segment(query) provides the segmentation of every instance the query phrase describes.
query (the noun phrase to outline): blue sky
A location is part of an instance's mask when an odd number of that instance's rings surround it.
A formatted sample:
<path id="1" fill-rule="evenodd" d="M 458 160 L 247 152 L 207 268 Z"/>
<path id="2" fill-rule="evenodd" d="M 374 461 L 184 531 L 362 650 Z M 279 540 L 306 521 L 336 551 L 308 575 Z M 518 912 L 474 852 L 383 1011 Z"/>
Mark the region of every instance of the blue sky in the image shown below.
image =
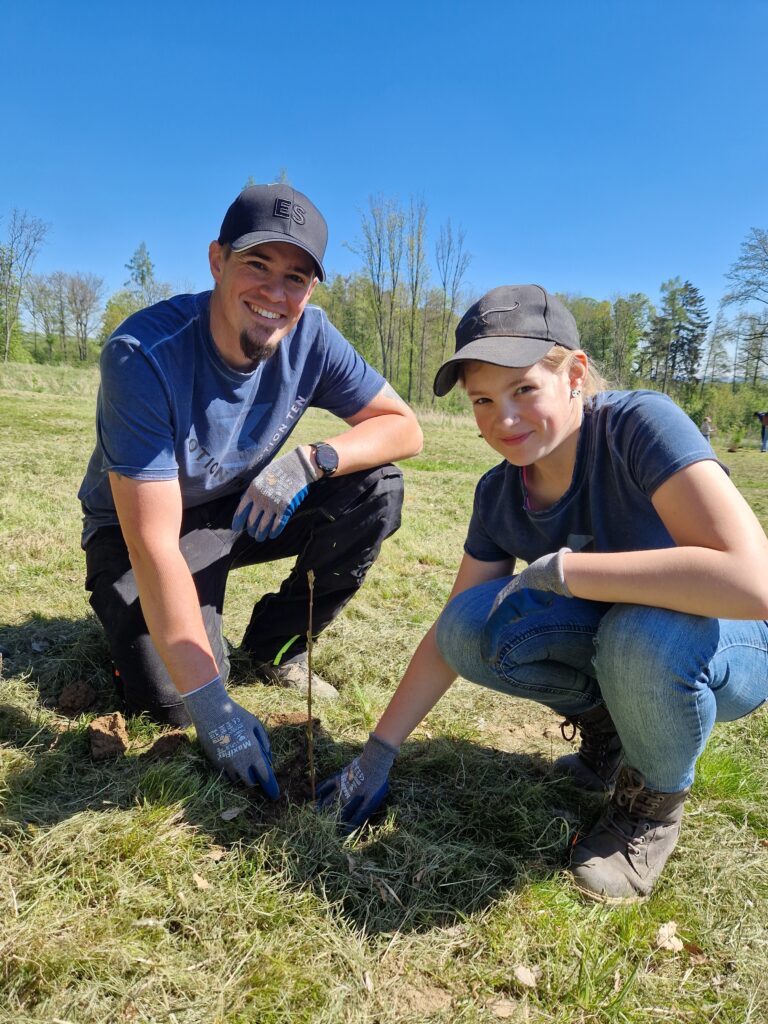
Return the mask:
<path id="1" fill-rule="evenodd" d="M 713 311 L 725 288 L 724 276 L 750 226 L 768 227 L 768 77 L 765 72 L 768 6 L 766 0 L 566 0 L 493 3 L 281 4 L 160 0 L 128 4 L 0 0 L 3 35 L 3 111 L 0 147 L 0 216 L 18 206 L 52 225 L 35 270 L 94 271 L 114 290 L 126 280 L 125 264 L 141 240 L 147 243 L 158 277 L 179 287 L 208 288 L 207 248 L 229 203 L 249 177 L 269 182 L 285 167 L 292 183 L 315 200 L 330 224 L 327 270 L 348 273 L 360 264 L 344 244 L 359 238 L 359 216 L 372 194 L 425 197 L 432 239 L 446 218 L 463 227 L 472 259 L 467 280 L 476 294 L 503 283 L 537 281 L 549 288 L 603 298 L 639 289 L 657 300 L 660 281 L 678 274 L 700 287 Z"/>

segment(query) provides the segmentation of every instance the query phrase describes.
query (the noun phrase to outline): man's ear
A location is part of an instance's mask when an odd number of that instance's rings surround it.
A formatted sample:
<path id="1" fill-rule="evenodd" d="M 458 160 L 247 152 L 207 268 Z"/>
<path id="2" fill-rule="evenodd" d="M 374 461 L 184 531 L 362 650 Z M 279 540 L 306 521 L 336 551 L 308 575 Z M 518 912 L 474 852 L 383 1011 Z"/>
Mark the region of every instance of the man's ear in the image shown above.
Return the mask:
<path id="1" fill-rule="evenodd" d="M 221 269 L 224 258 L 222 247 L 217 241 L 212 241 L 209 246 L 209 264 L 212 276 L 218 284 L 221 274 Z"/>

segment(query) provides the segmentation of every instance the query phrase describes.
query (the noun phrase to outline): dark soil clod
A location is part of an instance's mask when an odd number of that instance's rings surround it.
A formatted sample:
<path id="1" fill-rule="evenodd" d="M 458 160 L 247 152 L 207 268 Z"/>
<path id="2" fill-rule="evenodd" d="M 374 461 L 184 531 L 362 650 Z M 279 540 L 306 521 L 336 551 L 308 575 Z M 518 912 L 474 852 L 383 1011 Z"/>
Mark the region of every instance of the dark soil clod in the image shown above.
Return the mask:
<path id="1" fill-rule="evenodd" d="M 91 706 L 96 698 L 96 691 L 87 683 L 80 680 L 63 687 L 59 694 L 57 704 L 59 710 L 65 715 L 77 715 Z"/>

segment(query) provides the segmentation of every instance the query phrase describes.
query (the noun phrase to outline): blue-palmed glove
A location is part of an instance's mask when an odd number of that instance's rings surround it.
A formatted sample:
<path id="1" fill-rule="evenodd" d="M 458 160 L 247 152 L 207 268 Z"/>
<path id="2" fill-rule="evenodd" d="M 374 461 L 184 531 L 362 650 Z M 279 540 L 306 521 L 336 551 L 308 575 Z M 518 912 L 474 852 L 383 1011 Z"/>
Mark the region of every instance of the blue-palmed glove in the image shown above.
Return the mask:
<path id="1" fill-rule="evenodd" d="M 316 809 L 338 811 L 339 823 L 349 833 L 364 823 L 382 804 L 389 791 L 388 775 L 400 748 L 391 745 L 372 732 L 360 755 L 337 774 L 321 782 L 317 790 Z"/>
<path id="2" fill-rule="evenodd" d="M 223 770 L 232 782 L 240 781 L 249 787 L 259 784 L 270 799 L 275 800 L 279 797 L 279 787 L 272 769 L 270 742 L 263 725 L 257 717 L 239 705 L 228 695 L 220 676 L 216 676 L 212 681 L 193 691 L 181 695 L 185 706 L 196 729 L 198 741 L 210 762 L 217 768 Z"/>
<path id="3" fill-rule="evenodd" d="M 236 531 L 246 530 L 257 541 L 275 538 L 281 533 L 291 516 L 307 495 L 309 486 L 318 479 L 319 474 L 314 468 L 309 458 L 301 448 L 297 447 L 289 453 L 271 462 L 252 480 L 242 496 L 233 519 L 232 528 Z"/>
<path id="4" fill-rule="evenodd" d="M 564 547 L 556 552 L 542 556 L 534 561 L 521 572 L 513 577 L 497 594 L 488 617 L 490 619 L 505 599 L 519 590 L 526 589 L 551 592 L 566 597 L 573 597 L 564 578 L 563 558 L 566 553 L 570 553 L 572 549 Z"/>

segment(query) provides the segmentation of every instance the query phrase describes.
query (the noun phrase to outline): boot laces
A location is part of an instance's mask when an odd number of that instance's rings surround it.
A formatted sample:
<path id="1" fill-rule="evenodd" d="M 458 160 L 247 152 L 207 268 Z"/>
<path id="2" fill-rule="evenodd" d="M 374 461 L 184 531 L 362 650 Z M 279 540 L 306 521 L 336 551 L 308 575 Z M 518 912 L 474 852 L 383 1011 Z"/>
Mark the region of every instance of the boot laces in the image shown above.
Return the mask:
<path id="1" fill-rule="evenodd" d="M 644 843 L 653 821 L 659 821 L 659 807 L 667 799 L 668 794 L 645 789 L 645 777 L 636 769 L 628 767 L 624 771 L 605 816 L 605 828 L 626 843 L 628 850 L 636 853 L 639 847 Z"/>
<path id="2" fill-rule="evenodd" d="M 580 738 L 579 756 L 587 763 L 599 771 L 608 761 L 617 734 L 614 729 L 598 729 L 595 722 L 584 722 L 578 715 L 572 718 L 565 718 L 560 724 L 561 736 L 568 742 L 573 742 L 578 731 Z"/>

